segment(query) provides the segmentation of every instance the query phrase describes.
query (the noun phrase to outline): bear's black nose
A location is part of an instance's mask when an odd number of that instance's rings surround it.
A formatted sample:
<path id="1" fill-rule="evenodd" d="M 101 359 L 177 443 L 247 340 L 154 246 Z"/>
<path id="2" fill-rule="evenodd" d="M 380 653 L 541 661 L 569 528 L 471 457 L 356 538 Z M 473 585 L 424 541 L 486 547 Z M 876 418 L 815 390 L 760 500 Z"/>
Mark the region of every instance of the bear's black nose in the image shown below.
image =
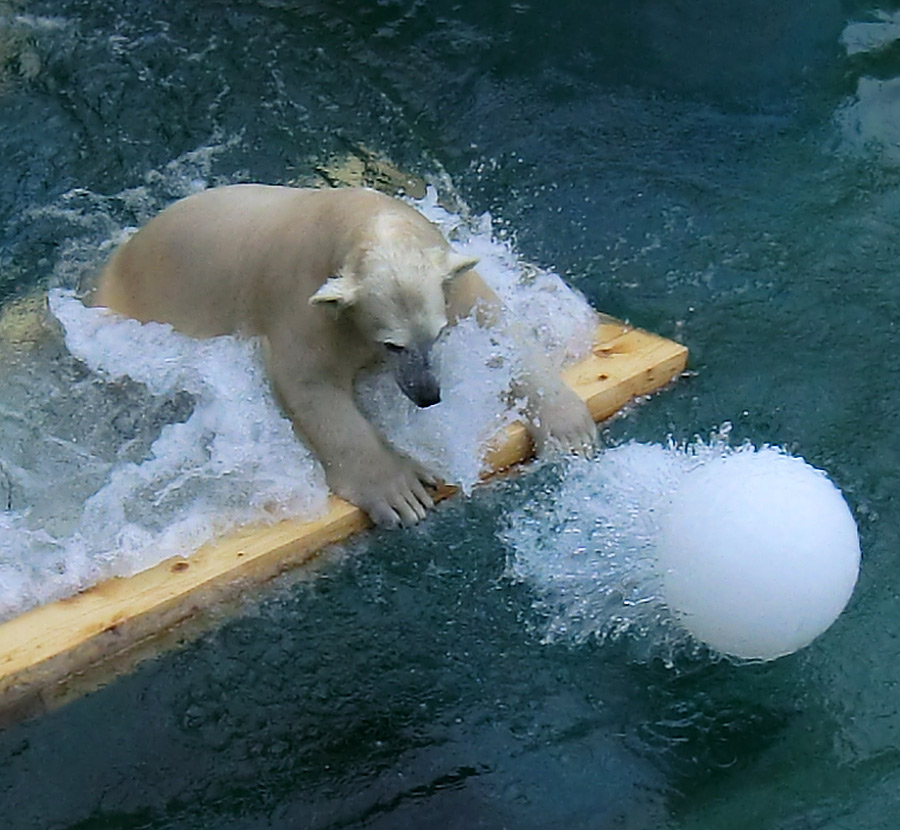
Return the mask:
<path id="1" fill-rule="evenodd" d="M 426 408 L 434 405 L 440 402 L 441 399 L 440 390 L 436 385 L 433 388 L 425 389 L 420 392 L 415 399 L 414 403 L 421 408 Z"/>

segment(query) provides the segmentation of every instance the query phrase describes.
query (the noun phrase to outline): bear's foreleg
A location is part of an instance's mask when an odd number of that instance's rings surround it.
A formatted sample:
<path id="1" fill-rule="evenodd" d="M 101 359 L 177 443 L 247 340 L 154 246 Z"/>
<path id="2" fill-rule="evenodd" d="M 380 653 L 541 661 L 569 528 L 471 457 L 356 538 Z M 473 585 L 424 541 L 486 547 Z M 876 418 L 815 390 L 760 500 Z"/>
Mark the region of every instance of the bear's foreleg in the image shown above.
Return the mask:
<path id="1" fill-rule="evenodd" d="M 568 454 L 572 453 L 590 458 L 596 450 L 597 438 L 597 428 L 586 405 L 546 364 L 546 359 L 532 350 L 524 350 L 523 366 L 520 376 L 514 379 L 511 390 L 514 396 L 525 400 L 526 425 L 539 453 L 555 450 Z"/>
<path id="2" fill-rule="evenodd" d="M 376 524 L 392 527 L 413 525 L 423 518 L 434 502 L 423 484 L 434 484 L 434 479 L 412 461 L 401 456 L 387 446 L 356 406 L 350 383 L 345 388 L 329 382 L 299 382 L 294 378 L 279 377 L 276 371 L 273 378 L 277 391 L 297 430 L 308 443 L 324 467 L 328 484 L 333 492 L 364 510 Z"/>

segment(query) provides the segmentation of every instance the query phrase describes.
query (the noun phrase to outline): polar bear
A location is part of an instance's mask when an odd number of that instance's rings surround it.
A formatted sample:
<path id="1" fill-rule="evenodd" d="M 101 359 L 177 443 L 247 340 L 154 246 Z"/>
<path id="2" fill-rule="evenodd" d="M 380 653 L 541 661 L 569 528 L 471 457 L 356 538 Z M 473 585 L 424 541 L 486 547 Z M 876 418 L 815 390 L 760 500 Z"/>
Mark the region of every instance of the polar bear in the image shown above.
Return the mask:
<path id="1" fill-rule="evenodd" d="M 445 326 L 474 313 L 480 325 L 502 325 L 498 299 L 474 270 L 477 261 L 454 252 L 436 227 L 406 203 L 365 187 L 325 190 L 245 184 L 208 189 L 170 205 L 114 253 L 101 275 L 92 303 L 143 321 L 165 322 L 187 335 L 206 337 L 235 333 L 262 337 L 269 377 L 284 409 L 323 465 L 331 490 L 360 507 L 379 525 L 415 524 L 433 504 L 425 485 L 435 484 L 427 472 L 389 447 L 356 407 L 352 385 L 360 369 L 382 358 L 388 362 L 402 391 L 421 408 L 440 401 L 439 383 L 430 365 L 431 348 Z M 538 356 L 531 355 L 513 393 L 527 401 L 528 428 L 539 450 L 549 445 L 590 455 L 597 431 L 585 405 Z"/>

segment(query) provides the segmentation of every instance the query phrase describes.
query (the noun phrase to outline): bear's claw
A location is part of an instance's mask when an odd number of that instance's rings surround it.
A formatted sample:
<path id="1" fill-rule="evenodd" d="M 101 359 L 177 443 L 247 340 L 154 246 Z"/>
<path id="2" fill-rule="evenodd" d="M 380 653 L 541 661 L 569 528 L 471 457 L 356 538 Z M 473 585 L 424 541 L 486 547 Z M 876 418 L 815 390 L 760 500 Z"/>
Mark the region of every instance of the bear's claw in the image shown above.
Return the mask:
<path id="1" fill-rule="evenodd" d="M 542 400 L 538 417 L 531 426 L 533 435 L 539 454 L 556 451 L 566 454 L 575 454 L 591 459 L 598 447 L 597 427 L 585 403 L 566 387 Z"/>
<path id="2" fill-rule="evenodd" d="M 336 492 L 362 509 L 376 525 L 394 528 L 401 526 L 410 527 L 425 518 L 428 510 L 435 505 L 423 482 L 430 483 L 435 479 L 415 463 L 397 457 L 393 459 L 394 469 L 388 474 L 378 478 L 367 475 L 362 480 L 335 486 Z"/>

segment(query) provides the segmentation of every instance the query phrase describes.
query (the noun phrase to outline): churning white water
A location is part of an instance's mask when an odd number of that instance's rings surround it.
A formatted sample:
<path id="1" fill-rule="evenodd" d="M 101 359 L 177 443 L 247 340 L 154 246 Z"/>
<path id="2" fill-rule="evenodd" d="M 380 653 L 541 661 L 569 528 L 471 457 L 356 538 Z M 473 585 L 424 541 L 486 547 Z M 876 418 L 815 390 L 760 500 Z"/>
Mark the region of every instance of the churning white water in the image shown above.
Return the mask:
<path id="1" fill-rule="evenodd" d="M 64 346 L 48 328 L 42 347 L 9 355 L 0 385 L 0 428 L 5 439 L 0 447 L 0 488 L 8 503 L 0 515 L 0 620 L 40 603 L 73 593 L 108 576 L 132 574 L 176 553 L 183 553 L 241 523 L 313 515 L 323 510 L 327 495 L 321 466 L 297 438 L 275 402 L 266 381 L 258 343 L 228 336 L 197 342 L 159 324 L 143 324 L 83 305 L 71 288 L 55 288 L 49 294 L 49 309 L 61 325 Z M 442 404 L 420 411 L 404 398 L 391 378 L 374 372 L 360 381 L 359 394 L 367 410 L 393 443 L 467 491 L 480 477 L 483 444 L 517 413 L 505 394 L 517 361 L 507 343 L 469 322 L 446 335 L 436 353 L 443 390 Z M 557 364 L 579 357 L 589 347 L 595 321 L 592 309 L 554 274 L 523 266 L 509 245 L 495 239 L 489 215 L 471 222 L 440 207 L 433 189 L 417 206 L 443 229 L 461 251 L 481 256 L 480 271 L 501 295 L 517 320 L 528 320 L 536 340 Z M 98 254 L 98 227 L 107 240 L 120 241 L 129 231 L 113 225 L 103 198 L 81 191 L 64 197 L 53 221 L 64 220 L 71 233 L 70 253 L 56 275 L 56 284 L 76 284 L 86 269 L 96 270 L 109 251 Z M 181 182 L 167 191 L 180 195 L 205 186 L 203 154 L 163 173 Z M 145 187 L 121 195 L 146 218 L 150 198 Z"/>

